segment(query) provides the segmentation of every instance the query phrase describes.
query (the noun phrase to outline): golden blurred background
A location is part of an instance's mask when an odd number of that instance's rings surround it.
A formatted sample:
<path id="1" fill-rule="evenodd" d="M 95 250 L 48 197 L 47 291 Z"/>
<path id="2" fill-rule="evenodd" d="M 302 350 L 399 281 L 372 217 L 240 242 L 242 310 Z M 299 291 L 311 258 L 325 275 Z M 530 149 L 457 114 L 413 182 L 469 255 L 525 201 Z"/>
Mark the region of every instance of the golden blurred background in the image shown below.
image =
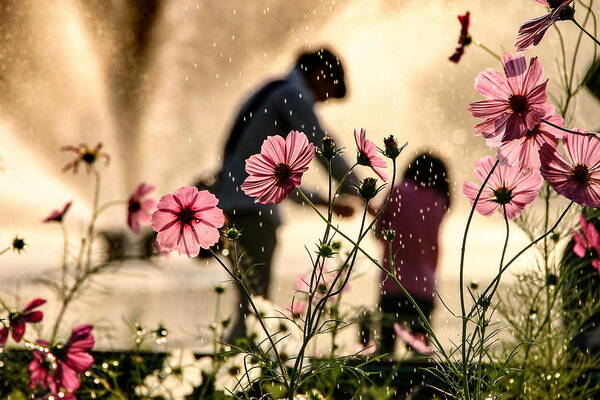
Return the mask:
<path id="1" fill-rule="evenodd" d="M 53 209 L 72 199 L 75 203 L 67 221 L 75 238 L 90 214 L 92 179 L 83 170 L 77 175 L 60 171 L 72 156 L 59 150 L 62 145 L 102 142 L 113 159 L 102 169 L 102 200 L 125 199 L 141 180 L 157 186 L 156 196 L 193 182 L 199 175 L 217 169 L 224 139 L 238 106 L 251 91 L 266 80 L 287 73 L 300 50 L 327 45 L 339 53 L 346 66 L 349 98 L 317 106 L 320 119 L 342 146 L 353 149 L 352 129 L 365 127 L 371 139 L 378 142 L 391 133 L 410 143 L 406 155 L 401 157 L 400 168 L 417 152 L 429 148 L 449 161 L 455 203 L 443 229 L 440 281 L 441 292 L 452 306 L 456 290 L 460 240 L 468 204 L 459 191 L 464 180 L 469 179 L 476 159 L 494 152 L 471 133 L 475 122 L 466 111 L 468 104 L 480 97 L 472 88 L 476 74 L 487 67 L 499 68 L 499 62 L 475 46 L 470 46 L 459 65 L 448 62 L 460 33 L 456 15 L 471 11 L 473 37 L 499 53 L 511 51 L 519 24 L 544 12 L 534 0 L 492 1 L 470 0 L 321 0 L 317 1 L 245 0 L 3 0 L 0 4 L 0 186 L 0 243 L 9 243 L 15 233 L 24 236 L 28 245 L 26 253 L 5 255 L 0 261 L 0 288 L 3 293 L 27 295 L 41 291 L 28 280 L 59 265 L 62 244 L 59 228 L 39 222 Z M 210 320 L 212 303 L 202 294 L 226 278 L 217 266 L 171 257 L 153 269 L 142 263 L 132 263 L 123 273 L 98 280 L 98 292 L 75 307 L 66 320 L 77 321 L 90 316 L 118 338 L 106 346 L 126 346 L 129 339 L 123 320 L 139 319 L 150 325 L 163 321 L 173 332 L 173 341 L 192 345 L 195 329 Z M 284 215 L 295 222 L 284 227 L 277 259 L 273 295 L 283 306 L 290 296 L 294 276 L 308 267 L 303 246 L 311 244 L 318 221 L 311 212 L 294 205 L 286 205 Z M 494 273 L 497 258 L 503 233 L 501 216 L 479 217 L 475 221 L 467 264 L 468 278 L 484 280 Z M 557 38 L 551 31 L 541 45 L 527 52 L 540 57 L 550 80 L 550 91 L 558 91 Z M 584 92 L 567 124 L 592 129 L 600 126 L 597 99 Z M 353 286 L 362 296 L 351 296 L 356 304 L 375 304 L 378 274 L 365 264 L 365 273 Z M 124 229 L 125 210 L 117 207 L 101 219 L 103 229 Z M 583 75 L 592 62 L 592 45 L 585 40 L 577 69 Z M 453 327 L 455 323 L 439 305 L 435 325 Z M 306 181 L 318 188 L 323 181 L 316 167 Z M 514 234 L 509 248 L 515 251 L 524 241 L 524 235 Z M 560 25 L 569 41 L 576 35 L 575 26 Z M 343 221 L 350 231 L 357 229 L 356 220 Z M 379 255 L 375 241 L 368 244 Z M 533 260 L 523 259 L 521 269 Z M 454 330 L 445 329 L 449 339 Z M 111 297 L 97 293 L 111 291 Z"/>

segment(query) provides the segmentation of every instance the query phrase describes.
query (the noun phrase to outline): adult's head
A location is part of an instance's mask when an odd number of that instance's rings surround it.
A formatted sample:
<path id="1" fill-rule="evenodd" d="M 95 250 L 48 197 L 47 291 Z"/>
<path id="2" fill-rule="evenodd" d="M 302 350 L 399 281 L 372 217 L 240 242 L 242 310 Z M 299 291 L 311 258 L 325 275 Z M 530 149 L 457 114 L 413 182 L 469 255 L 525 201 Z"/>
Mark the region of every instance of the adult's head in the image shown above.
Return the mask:
<path id="1" fill-rule="evenodd" d="M 439 158 L 427 153 L 421 153 L 414 158 L 409 164 L 404 174 L 404 180 L 412 180 L 421 186 L 435 189 L 446 199 L 448 207 L 450 204 L 449 177 L 445 163 Z"/>
<path id="2" fill-rule="evenodd" d="M 317 101 L 324 101 L 330 98 L 343 98 L 346 94 L 346 89 L 343 65 L 339 58 L 331 51 L 325 48 L 321 48 L 313 52 L 304 52 L 299 55 L 296 62 L 296 67 L 300 69 L 306 81 L 314 94 Z"/>

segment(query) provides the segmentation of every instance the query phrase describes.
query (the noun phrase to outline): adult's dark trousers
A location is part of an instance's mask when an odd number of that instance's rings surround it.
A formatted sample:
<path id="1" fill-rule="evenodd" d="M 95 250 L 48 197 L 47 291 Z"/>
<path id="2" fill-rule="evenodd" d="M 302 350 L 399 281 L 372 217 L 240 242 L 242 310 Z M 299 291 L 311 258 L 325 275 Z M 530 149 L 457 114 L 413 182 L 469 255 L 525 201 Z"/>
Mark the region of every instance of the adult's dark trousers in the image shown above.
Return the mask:
<path id="1" fill-rule="evenodd" d="M 390 296 L 386 295 L 380 297 L 380 306 L 382 314 L 381 329 L 381 337 L 380 352 L 391 354 L 394 352 L 395 343 L 397 339 L 393 327 L 393 323 L 397 322 L 405 325 L 414 334 L 426 334 L 427 331 L 419 316 L 419 313 L 409 299 L 404 296 Z M 423 314 L 425 315 L 429 322 L 431 322 L 431 317 L 434 307 L 434 303 L 433 299 L 428 300 L 424 299 L 414 298 Z"/>
<path id="2" fill-rule="evenodd" d="M 414 334 L 425 334 L 427 331 L 420 318 L 418 312 L 410 301 L 404 296 L 395 296 L 385 295 L 380 297 L 379 306 L 381 313 L 366 313 L 364 320 L 361 322 L 360 333 L 362 343 L 367 344 L 374 332 L 377 325 L 380 327 L 379 353 L 383 354 L 393 354 L 397 338 L 393 326 L 394 323 L 399 323 L 403 325 Z M 434 300 L 414 298 L 416 302 L 423 313 L 430 323 L 434 305 Z"/>
<path id="3" fill-rule="evenodd" d="M 274 253 L 277 243 L 277 225 L 255 212 L 239 212 L 235 214 L 226 212 L 230 227 L 234 225 L 243 232 L 236 242 L 236 251 L 230 247 L 228 257 L 233 268 L 237 263 L 244 276 L 244 284 L 252 295 L 268 298 L 268 294 L 271 280 L 271 269 Z M 238 285 L 239 307 L 238 314 L 226 342 L 231 343 L 236 339 L 246 336 L 246 326 L 245 321 L 249 311 L 249 302 L 241 287 Z M 234 253 L 237 253 L 238 261 L 234 260 Z"/>

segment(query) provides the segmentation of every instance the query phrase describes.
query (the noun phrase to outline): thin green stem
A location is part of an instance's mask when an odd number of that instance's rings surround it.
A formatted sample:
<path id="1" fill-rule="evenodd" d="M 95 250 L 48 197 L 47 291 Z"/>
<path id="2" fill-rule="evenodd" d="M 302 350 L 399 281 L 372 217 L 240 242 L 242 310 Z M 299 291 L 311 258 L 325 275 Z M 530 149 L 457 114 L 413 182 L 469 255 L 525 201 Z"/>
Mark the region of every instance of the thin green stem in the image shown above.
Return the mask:
<path id="1" fill-rule="evenodd" d="M 238 275 L 233 273 L 214 251 L 211 248 L 210 251 L 214 258 L 234 281 L 236 281 L 246 297 L 254 313 L 269 341 L 277 360 L 277 365 L 280 367 L 285 388 L 289 389 L 287 370 L 284 364 L 270 332 L 268 330 L 254 302 L 250 293 L 243 282 Z"/>
<path id="2" fill-rule="evenodd" d="M 600 41 L 599 41 L 580 24 L 579 24 L 574 18 L 570 20 L 584 33 L 594 41 L 596 45 L 600 46 Z"/>
<path id="3" fill-rule="evenodd" d="M 467 330 L 467 326 L 468 320 L 466 316 L 465 298 L 464 291 L 464 270 L 466 246 L 467 239 L 469 230 L 477 204 L 485 186 L 495 170 L 499 163 L 497 159 L 493 166 L 484 180 L 473 202 L 467 221 L 463 235 L 459 269 L 459 288 L 461 312 L 462 323 L 461 346 L 463 382 L 463 389 L 467 398 L 470 398 L 470 393 L 468 373 L 468 365 L 466 344 Z"/>
<path id="4" fill-rule="evenodd" d="M 478 378 L 477 391 L 479 391 L 482 380 L 483 364 L 482 366 L 483 357 L 485 350 L 485 332 L 489 322 L 486 318 L 486 313 L 500 282 L 499 280 L 489 296 L 489 303 L 482 307 L 482 313 L 480 325 L 480 330 L 481 334 L 480 338 L 479 359 L 477 365 L 477 372 Z M 502 213 L 505 225 L 505 229 L 506 233 L 498 269 L 500 273 L 502 268 L 506 254 L 510 233 L 510 227 L 506 213 L 506 208 L 505 204 L 502 204 Z M 476 396 L 475 398 L 480 398 Z M 491 313 L 490 318 L 491 320 Z"/>
<path id="5" fill-rule="evenodd" d="M 483 296 L 487 296 L 489 292 L 496 284 L 500 279 L 502 274 L 523 254 L 532 247 L 549 235 L 555 230 L 566 215 L 574 203 L 572 200 L 563 211 L 555 222 L 550 228 L 550 229 L 527 245 L 523 248 L 514 256 L 510 259 L 508 263 L 504 265 L 498 274 L 497 274 L 486 288 L 482 295 Z"/>
<path id="6" fill-rule="evenodd" d="M 93 203 L 93 211 L 92 218 L 89 225 L 88 229 L 87 240 L 87 253 L 86 262 L 85 266 L 86 270 L 90 268 L 92 263 L 92 252 L 95 233 L 95 225 L 97 218 L 99 214 L 99 204 L 101 185 L 101 176 L 99 172 L 95 168 L 93 169 L 96 180 Z"/>
<path id="7" fill-rule="evenodd" d="M 501 61 L 501 59 L 500 55 L 499 55 L 488 47 L 482 44 L 481 42 L 477 41 L 473 41 L 474 44 L 479 47 L 497 60 L 500 61 Z"/>
<path id="8" fill-rule="evenodd" d="M 221 324 L 220 313 L 221 294 L 217 292 L 217 297 L 216 299 L 214 319 L 213 343 L 213 353 L 216 354 L 218 353 L 218 347 L 219 333 L 218 331 Z"/>
<path id="9" fill-rule="evenodd" d="M 95 224 L 98 214 L 99 203 L 101 184 L 101 176 L 97 169 L 93 168 L 95 180 L 92 210 L 92 216 L 88 226 L 86 235 L 82 239 L 81 247 L 78 255 L 76 267 L 73 279 L 74 279 L 73 286 L 69 288 L 63 275 L 63 290 L 60 295 L 61 299 L 61 307 L 53 325 L 52 333 L 50 343 L 53 344 L 58 333 L 58 330 L 68 307 L 87 278 L 93 273 L 91 268 L 92 260 L 92 250 L 95 231 Z M 86 254 L 85 262 L 83 259 L 84 254 Z"/>
<path id="10" fill-rule="evenodd" d="M 550 206 L 550 185 L 546 182 L 544 182 L 545 193 L 544 194 L 544 204 L 545 208 L 544 217 L 544 232 L 548 229 Z M 549 268 L 549 261 L 548 238 L 544 237 L 543 241 L 544 273 L 545 274 L 544 278 L 547 282 L 548 277 L 550 273 Z M 550 285 L 546 285 L 546 318 L 550 318 L 551 308 L 551 297 L 550 299 L 551 292 Z M 551 340 L 546 344 L 549 348 L 548 354 L 552 354 L 553 352 Z M 548 324 L 548 337 L 552 337 L 552 324 Z"/>
<path id="11" fill-rule="evenodd" d="M 541 122 L 545 123 L 557 129 L 570 133 L 577 135 L 590 137 L 594 137 L 600 139 L 599 135 L 600 135 L 599 133 L 593 132 L 580 132 L 568 129 L 555 124 L 545 119 L 541 119 Z"/>
<path id="12" fill-rule="evenodd" d="M 68 262 L 69 258 L 69 248 L 68 231 L 65 223 L 62 220 L 60 223 L 63 235 L 63 256 L 61 276 L 61 287 L 64 292 L 67 286 L 66 282 L 69 268 Z"/>
<path id="13" fill-rule="evenodd" d="M 330 224 L 332 229 L 351 244 L 357 248 L 366 258 L 389 277 L 393 279 L 396 285 L 401 289 L 403 293 L 415 308 L 427 330 L 431 333 L 431 338 L 439 352 L 441 353 L 444 359 L 451 361 L 450 355 L 447 354 L 443 346 L 436 336 L 428 319 L 421 310 L 418 304 L 409 292 L 404 287 L 395 274 L 392 274 L 388 271 L 373 257 L 351 238 L 334 225 Z M 309 199 L 307 204 L 309 204 L 322 221 L 327 223 L 327 219 Z M 454 369 L 454 373 L 458 373 L 453 362 L 449 362 L 448 366 Z M 382 208 L 374 219 L 374 221 L 378 219 L 385 208 Z M 394 178 L 394 182 L 396 169 L 394 163 Z"/>

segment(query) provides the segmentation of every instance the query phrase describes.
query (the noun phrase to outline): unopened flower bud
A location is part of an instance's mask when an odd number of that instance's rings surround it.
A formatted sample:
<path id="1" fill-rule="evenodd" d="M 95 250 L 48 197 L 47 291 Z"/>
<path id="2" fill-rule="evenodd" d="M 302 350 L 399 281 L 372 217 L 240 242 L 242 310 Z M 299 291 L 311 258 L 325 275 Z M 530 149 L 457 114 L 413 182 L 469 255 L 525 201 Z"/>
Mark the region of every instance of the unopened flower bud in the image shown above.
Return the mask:
<path id="1" fill-rule="evenodd" d="M 563 21 L 568 20 L 572 20 L 574 16 L 575 12 L 574 8 L 570 6 L 566 6 L 560 13 L 558 19 L 559 20 Z"/>
<path id="2" fill-rule="evenodd" d="M 478 290 L 479 288 L 479 282 L 476 280 L 471 280 L 469 284 L 469 288 L 472 290 Z"/>
<path id="3" fill-rule="evenodd" d="M 218 285 L 214 287 L 214 289 L 215 293 L 221 295 L 219 294 L 223 294 L 225 291 L 226 290 L 224 286 Z"/>
<path id="4" fill-rule="evenodd" d="M 364 198 L 365 200 L 369 200 L 373 198 L 377 195 L 378 191 L 377 184 L 377 180 L 374 178 L 365 178 L 361 184 L 358 188 L 358 192 L 360 196 Z"/>
<path id="5" fill-rule="evenodd" d="M 339 151 L 340 150 L 337 150 L 335 142 L 332 138 L 327 136 L 323 139 L 321 143 L 321 147 L 318 150 L 319 154 L 324 158 L 328 160 L 329 160 L 335 157 Z"/>
<path id="6" fill-rule="evenodd" d="M 384 155 L 390 159 L 394 159 L 398 157 L 401 152 L 401 150 L 398 146 L 398 144 L 396 140 L 393 136 L 394 135 L 390 135 L 390 136 L 384 139 Z"/>
<path id="7" fill-rule="evenodd" d="M 477 302 L 480 307 L 484 308 L 488 308 L 491 304 L 491 300 L 490 296 L 480 296 L 480 297 Z"/>
<path id="8" fill-rule="evenodd" d="M 333 247 L 330 245 L 326 243 L 321 243 L 318 247 L 318 253 L 320 256 L 325 258 L 329 258 L 333 257 L 336 253 Z"/>
<path id="9" fill-rule="evenodd" d="M 230 240 L 236 240 L 242 235 L 240 230 L 238 229 L 234 226 L 227 228 L 224 232 L 226 237 Z"/>
<path id="10" fill-rule="evenodd" d="M 12 247 L 13 251 L 15 251 L 19 253 L 25 249 L 26 244 L 23 238 L 17 237 L 15 237 L 12 242 Z"/>
<path id="11" fill-rule="evenodd" d="M 341 246 L 341 242 L 339 241 L 335 241 L 331 243 L 331 247 L 335 250 L 337 251 L 340 250 Z"/>
<path id="12" fill-rule="evenodd" d="M 391 229 L 386 229 L 388 230 L 383 230 L 383 236 L 384 240 L 392 242 L 396 237 L 396 233 L 395 230 Z"/>

